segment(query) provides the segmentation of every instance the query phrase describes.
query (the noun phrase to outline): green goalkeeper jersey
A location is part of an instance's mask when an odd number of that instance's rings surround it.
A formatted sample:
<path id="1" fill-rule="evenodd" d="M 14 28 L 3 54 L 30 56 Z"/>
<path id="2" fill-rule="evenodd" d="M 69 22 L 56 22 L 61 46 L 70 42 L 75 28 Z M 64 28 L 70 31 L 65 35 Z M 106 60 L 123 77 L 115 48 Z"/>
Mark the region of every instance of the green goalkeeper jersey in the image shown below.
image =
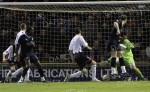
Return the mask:
<path id="1" fill-rule="evenodd" d="M 133 58 L 132 48 L 134 48 L 134 44 L 129 41 L 128 39 L 124 39 L 123 43 L 127 48 L 123 50 L 123 57 L 126 58 Z"/>

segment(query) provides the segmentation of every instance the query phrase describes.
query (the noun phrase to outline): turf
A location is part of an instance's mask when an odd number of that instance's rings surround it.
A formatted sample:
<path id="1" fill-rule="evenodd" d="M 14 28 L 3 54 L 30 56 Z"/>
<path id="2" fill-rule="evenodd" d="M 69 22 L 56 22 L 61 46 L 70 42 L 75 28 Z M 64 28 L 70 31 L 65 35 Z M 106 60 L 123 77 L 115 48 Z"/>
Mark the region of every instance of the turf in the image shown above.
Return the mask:
<path id="1" fill-rule="evenodd" d="M 125 81 L 119 82 L 57 82 L 41 83 L 0 83 L 0 92 L 150 92 L 150 82 L 148 81 L 131 81 L 129 82 Z"/>

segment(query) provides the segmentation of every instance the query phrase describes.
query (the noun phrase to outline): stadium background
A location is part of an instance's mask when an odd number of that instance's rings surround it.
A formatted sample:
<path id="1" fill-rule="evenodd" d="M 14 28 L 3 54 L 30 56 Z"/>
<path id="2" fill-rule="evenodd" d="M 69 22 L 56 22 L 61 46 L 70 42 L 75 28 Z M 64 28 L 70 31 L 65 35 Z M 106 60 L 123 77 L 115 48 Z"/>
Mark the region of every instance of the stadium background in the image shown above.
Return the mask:
<path id="1" fill-rule="evenodd" d="M 0 46 L 0 53 L 2 53 L 9 45 L 11 39 L 15 39 L 16 35 L 19 30 L 19 24 L 23 22 L 34 29 L 34 36 L 36 44 L 35 52 L 36 52 L 41 62 L 45 67 L 46 68 L 58 69 L 59 70 L 65 68 L 71 68 L 76 69 L 76 66 L 72 64 L 67 63 L 71 63 L 68 54 L 68 46 L 71 39 L 74 35 L 74 30 L 76 27 L 80 27 L 82 29 L 82 33 L 85 39 L 94 50 L 90 52 L 85 49 L 85 53 L 94 59 L 98 62 L 101 62 L 104 58 L 106 45 L 112 26 L 114 20 L 118 18 L 118 16 L 122 14 L 123 13 L 127 15 L 128 17 L 128 21 L 125 29 L 129 34 L 129 38 L 131 41 L 139 46 L 132 50 L 135 58 L 136 63 L 138 66 L 142 71 L 147 78 L 149 78 L 149 63 L 150 65 L 148 53 L 147 55 L 146 52 L 146 48 L 149 48 L 150 37 L 150 12 L 148 11 L 141 11 L 119 12 L 66 12 L 50 12 L 28 11 L 23 11 L 4 9 L 1 8 L 0 11 Z M 2 54 L 0 54 L 0 61 L 2 61 Z M 100 73 L 102 71 L 98 71 L 98 76 L 101 76 Z M 1 65 L 2 66 L 1 70 L 2 72 L 3 67 L 5 68 L 2 63 Z M 64 76 L 60 79 L 62 80 Z"/>

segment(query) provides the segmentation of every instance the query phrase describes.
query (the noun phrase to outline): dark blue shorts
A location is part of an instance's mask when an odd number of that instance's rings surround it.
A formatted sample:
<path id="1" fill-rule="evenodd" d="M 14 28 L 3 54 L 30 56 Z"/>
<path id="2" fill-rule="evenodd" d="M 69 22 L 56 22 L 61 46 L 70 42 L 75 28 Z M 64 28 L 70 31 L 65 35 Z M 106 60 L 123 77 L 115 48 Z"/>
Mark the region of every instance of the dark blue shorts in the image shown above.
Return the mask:
<path id="1" fill-rule="evenodd" d="M 108 42 L 107 46 L 107 50 L 108 52 L 115 51 L 121 51 L 121 47 L 119 46 L 119 42 L 115 41 L 110 41 L 112 42 Z"/>
<path id="2" fill-rule="evenodd" d="M 36 53 L 30 52 L 29 53 L 23 54 L 21 54 L 20 59 L 21 62 L 23 66 L 25 66 L 25 62 L 27 59 L 31 59 L 30 60 L 31 63 L 38 62 L 38 57 L 34 54 Z"/>

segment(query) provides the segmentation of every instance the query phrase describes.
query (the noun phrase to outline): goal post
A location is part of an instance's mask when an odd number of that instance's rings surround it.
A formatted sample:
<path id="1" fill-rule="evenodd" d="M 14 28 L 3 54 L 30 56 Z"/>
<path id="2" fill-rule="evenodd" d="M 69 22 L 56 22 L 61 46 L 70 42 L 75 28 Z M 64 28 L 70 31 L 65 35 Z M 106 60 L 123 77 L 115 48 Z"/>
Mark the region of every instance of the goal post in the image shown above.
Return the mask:
<path id="1" fill-rule="evenodd" d="M 142 71 L 148 79 L 150 76 L 148 72 L 150 71 L 149 65 L 150 65 L 149 53 L 145 50 L 150 46 L 149 41 L 150 43 L 149 35 L 150 37 L 150 1 L 96 1 L 90 2 L 4 2 L 0 3 L 0 28 L 1 32 L 0 37 L 1 42 L 0 49 L 1 54 L 9 45 L 10 39 L 15 39 L 16 33 L 20 31 L 19 24 L 23 22 L 34 29 L 34 34 L 33 34 L 36 44 L 35 51 L 40 60 L 44 65 L 45 72 L 49 72 L 53 71 L 54 72 L 45 74 L 52 79 L 56 79 L 58 81 L 62 80 L 66 71 L 73 72 L 77 70 L 77 67 L 71 63 L 70 58 L 68 54 L 68 46 L 71 40 L 74 35 L 75 28 L 80 27 L 82 31 L 82 34 L 88 43 L 94 50 L 90 52 L 85 49 L 86 54 L 91 57 L 99 63 L 103 60 L 105 55 L 104 53 L 106 49 L 106 44 L 112 27 L 113 21 L 117 19 L 122 14 L 127 15 L 127 24 L 125 29 L 129 35 L 129 39 L 137 46 L 133 50 L 135 61 L 138 66 Z M 110 72 L 109 67 L 102 68 L 98 66 L 97 77 L 100 78 L 105 72 Z M 90 71 L 88 76 L 81 76 L 90 79 Z M 57 75 L 58 72 L 62 74 Z M 2 54 L 0 60 L 2 60 Z M 69 69 L 71 70 L 64 70 Z M 79 79 L 82 80 L 82 78 Z M 35 71 L 37 70 L 32 70 Z"/>
<path id="2" fill-rule="evenodd" d="M 13 10 L 31 11 L 35 11 L 52 12 L 90 12 L 88 11 L 93 12 L 112 12 L 116 11 L 120 8 L 123 8 L 123 11 L 145 11 L 149 10 L 149 5 L 150 1 L 92 1 L 90 2 L 29 2 L 31 3 L 27 2 L 13 2 L 7 3 L 9 2 L 4 2 L 0 3 L 0 7 L 3 8 Z"/>

